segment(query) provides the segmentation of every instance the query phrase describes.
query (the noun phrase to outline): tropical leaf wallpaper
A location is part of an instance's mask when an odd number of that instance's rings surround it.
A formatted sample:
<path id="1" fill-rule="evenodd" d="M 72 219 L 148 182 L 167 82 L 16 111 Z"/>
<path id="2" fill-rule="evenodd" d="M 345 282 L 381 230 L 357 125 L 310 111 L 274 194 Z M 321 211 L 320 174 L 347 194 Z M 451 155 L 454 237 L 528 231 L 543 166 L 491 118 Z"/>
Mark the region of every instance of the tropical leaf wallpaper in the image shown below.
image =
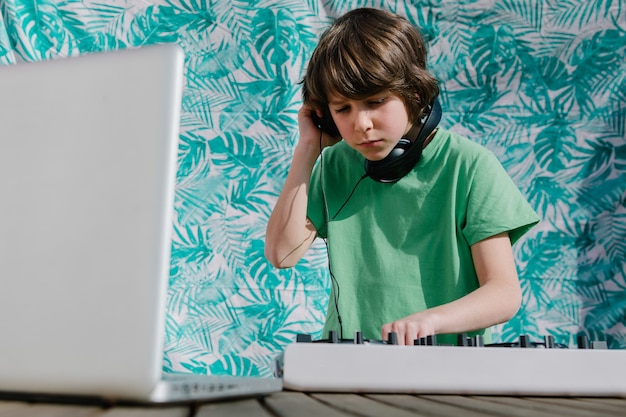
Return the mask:
<path id="1" fill-rule="evenodd" d="M 350 9 L 363 6 L 385 8 L 403 15 L 421 28 L 431 48 L 430 67 L 442 82 L 443 126 L 463 134 L 494 151 L 543 220 L 514 247 L 525 303 L 515 318 L 495 328 L 495 340 L 510 341 L 525 333 L 536 339 L 548 334 L 573 347 L 577 334 L 608 342 L 610 348 L 626 348 L 626 4 L 621 0 L 406 0 L 402 1 L 282 0 L 0 0 L 0 63 L 7 65 L 165 42 L 177 42 L 186 53 L 185 86 L 182 108 L 173 249 L 166 329 L 164 370 L 200 373 L 234 373 L 240 375 L 269 375 L 273 358 L 302 331 L 319 337 L 328 299 L 329 280 L 324 246 L 318 243 L 295 268 L 277 271 L 263 257 L 265 224 L 285 178 L 297 137 L 296 114 L 300 104 L 299 79 L 321 32 L 333 18 Z"/>

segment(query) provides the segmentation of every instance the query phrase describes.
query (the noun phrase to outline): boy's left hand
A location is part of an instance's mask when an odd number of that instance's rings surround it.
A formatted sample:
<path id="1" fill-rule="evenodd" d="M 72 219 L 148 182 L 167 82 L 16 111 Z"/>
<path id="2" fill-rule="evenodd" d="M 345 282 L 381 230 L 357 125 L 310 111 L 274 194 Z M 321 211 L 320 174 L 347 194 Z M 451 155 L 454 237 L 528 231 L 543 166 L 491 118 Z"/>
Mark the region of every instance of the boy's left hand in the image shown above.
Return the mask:
<path id="1" fill-rule="evenodd" d="M 397 336 L 398 345 L 413 345 L 414 340 L 423 337 L 434 335 L 436 327 L 434 321 L 434 317 L 426 310 L 383 325 L 381 333 L 382 340 L 387 340 L 389 333 L 395 332 Z"/>

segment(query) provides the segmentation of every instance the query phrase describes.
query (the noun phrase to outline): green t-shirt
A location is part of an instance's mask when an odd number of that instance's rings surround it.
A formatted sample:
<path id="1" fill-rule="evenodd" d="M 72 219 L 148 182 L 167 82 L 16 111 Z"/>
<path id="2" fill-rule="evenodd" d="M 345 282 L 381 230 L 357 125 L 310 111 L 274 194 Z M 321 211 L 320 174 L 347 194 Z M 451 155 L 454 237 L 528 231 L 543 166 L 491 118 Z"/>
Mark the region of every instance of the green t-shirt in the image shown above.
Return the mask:
<path id="1" fill-rule="evenodd" d="M 364 158 L 343 141 L 326 149 L 314 170 L 310 185 L 308 213 L 320 236 L 327 239 L 331 272 L 339 287 L 332 289 L 323 335 L 327 335 L 329 330 L 340 330 L 334 300 L 336 297 L 343 324 L 343 337 L 351 337 L 359 329 L 365 338 L 380 339 L 382 325 L 422 310 L 455 300 L 478 288 L 478 282 L 470 251 L 472 244 L 499 233 L 508 232 L 513 243 L 540 220 L 492 152 L 469 140 L 446 130 L 439 129 L 431 142 L 424 150 L 421 159 L 414 169 L 396 183 L 386 184 L 364 177 Z M 456 335 L 438 335 L 438 343 L 455 343 Z M 478 332 L 489 342 L 490 337 L 488 329 Z"/>

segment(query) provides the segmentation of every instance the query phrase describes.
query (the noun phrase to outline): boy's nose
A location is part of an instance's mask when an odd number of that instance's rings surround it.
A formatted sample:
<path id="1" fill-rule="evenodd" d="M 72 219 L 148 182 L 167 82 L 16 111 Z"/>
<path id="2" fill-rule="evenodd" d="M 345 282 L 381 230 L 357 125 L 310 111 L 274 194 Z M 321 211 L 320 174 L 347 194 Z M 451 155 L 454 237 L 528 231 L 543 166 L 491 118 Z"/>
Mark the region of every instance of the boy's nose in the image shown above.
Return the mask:
<path id="1" fill-rule="evenodd" d="M 358 111 L 355 117 L 354 126 L 355 131 L 363 133 L 372 128 L 372 121 L 368 111 Z"/>

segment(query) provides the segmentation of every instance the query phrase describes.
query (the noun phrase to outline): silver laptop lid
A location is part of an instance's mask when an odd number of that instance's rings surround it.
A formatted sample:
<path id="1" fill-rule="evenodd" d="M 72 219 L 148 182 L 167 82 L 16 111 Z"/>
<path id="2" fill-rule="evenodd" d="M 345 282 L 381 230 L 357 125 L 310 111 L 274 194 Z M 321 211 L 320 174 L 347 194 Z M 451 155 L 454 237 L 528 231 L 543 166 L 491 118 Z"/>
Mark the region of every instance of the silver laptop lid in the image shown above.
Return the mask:
<path id="1" fill-rule="evenodd" d="M 0 199 L 0 390 L 5 391 L 118 396 L 146 398 L 161 375 L 166 287 L 169 273 L 170 245 L 184 55 L 176 45 L 159 45 L 0 68 Z"/>

